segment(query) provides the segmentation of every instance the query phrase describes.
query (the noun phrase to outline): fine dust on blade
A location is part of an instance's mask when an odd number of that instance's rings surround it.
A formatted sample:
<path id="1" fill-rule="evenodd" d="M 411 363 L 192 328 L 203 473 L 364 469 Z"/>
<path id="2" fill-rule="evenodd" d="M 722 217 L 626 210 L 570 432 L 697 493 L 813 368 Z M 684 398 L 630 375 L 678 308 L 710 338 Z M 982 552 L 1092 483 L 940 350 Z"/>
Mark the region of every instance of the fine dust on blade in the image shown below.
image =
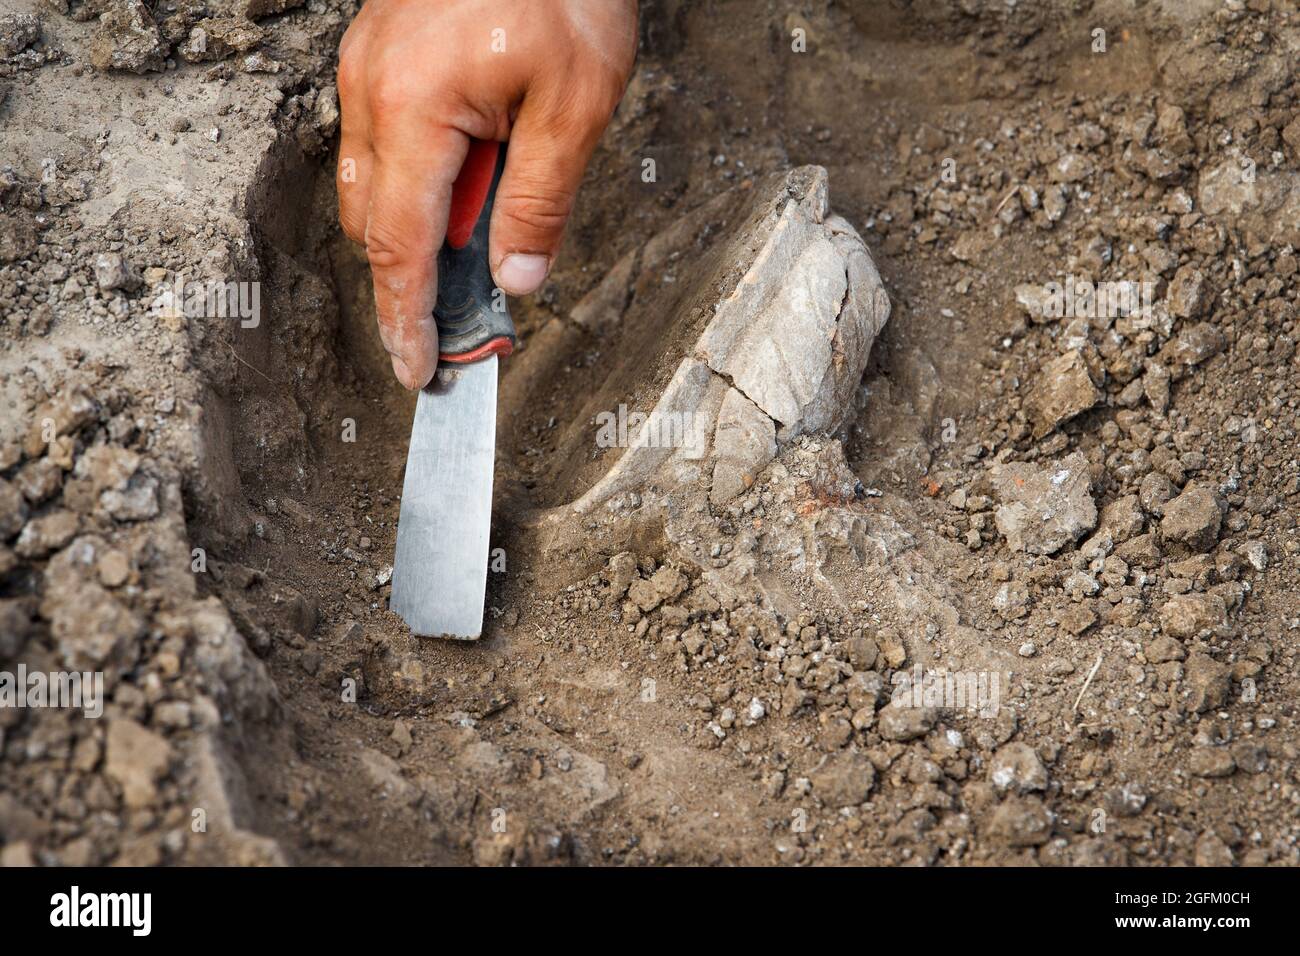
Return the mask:
<path id="1" fill-rule="evenodd" d="M 419 393 L 411 435 L 399 519 L 390 605 L 417 635 L 472 640 L 481 637 L 488 561 L 495 445 L 498 357 L 461 365 L 441 364 L 431 384 Z"/>

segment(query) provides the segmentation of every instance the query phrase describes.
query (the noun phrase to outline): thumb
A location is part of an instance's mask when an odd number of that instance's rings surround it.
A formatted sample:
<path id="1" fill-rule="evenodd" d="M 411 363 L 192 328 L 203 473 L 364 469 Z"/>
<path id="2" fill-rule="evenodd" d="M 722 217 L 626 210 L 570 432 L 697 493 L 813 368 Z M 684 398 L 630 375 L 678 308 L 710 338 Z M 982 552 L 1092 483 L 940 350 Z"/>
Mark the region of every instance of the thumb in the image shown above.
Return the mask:
<path id="1" fill-rule="evenodd" d="M 495 282 L 507 294 L 519 296 L 531 293 L 540 287 L 551 268 L 585 168 L 608 117 L 590 123 L 533 106 L 526 100 L 514 125 L 508 147 L 506 165 L 496 194 L 490 227 L 490 261 Z"/>

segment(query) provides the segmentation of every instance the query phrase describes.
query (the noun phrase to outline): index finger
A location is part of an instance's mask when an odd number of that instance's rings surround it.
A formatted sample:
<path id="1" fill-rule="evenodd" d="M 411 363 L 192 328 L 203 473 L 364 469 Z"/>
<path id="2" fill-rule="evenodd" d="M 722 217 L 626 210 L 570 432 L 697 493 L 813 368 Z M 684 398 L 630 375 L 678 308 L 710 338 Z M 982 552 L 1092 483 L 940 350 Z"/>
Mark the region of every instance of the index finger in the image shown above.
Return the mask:
<path id="1" fill-rule="evenodd" d="M 365 242 L 373 277 L 380 338 L 392 358 L 395 375 L 408 388 L 422 388 L 433 377 L 438 357 L 436 325 L 433 316 L 437 285 L 437 255 L 446 231 L 453 184 L 468 150 L 468 136 L 449 127 L 430 127 L 417 122 L 390 129 L 384 138 L 375 137 Z"/>

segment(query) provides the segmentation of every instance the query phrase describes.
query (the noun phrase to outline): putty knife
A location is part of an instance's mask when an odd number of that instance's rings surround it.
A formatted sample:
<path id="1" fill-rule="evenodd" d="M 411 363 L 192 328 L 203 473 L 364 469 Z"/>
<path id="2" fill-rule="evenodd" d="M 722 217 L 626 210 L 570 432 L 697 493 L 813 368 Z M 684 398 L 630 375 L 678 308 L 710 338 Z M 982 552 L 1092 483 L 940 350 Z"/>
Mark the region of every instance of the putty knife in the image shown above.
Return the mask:
<path id="1" fill-rule="evenodd" d="M 433 380 L 417 397 L 401 501 L 390 605 L 417 635 L 473 640 L 481 635 L 489 551 L 494 465 L 498 362 L 515 348 L 515 330 L 502 292 L 493 285 L 488 258 L 488 234 L 493 201 L 505 161 L 505 144 L 474 140 L 454 187 L 446 239 L 438 256 L 438 294 L 434 312 L 439 334 L 440 362 Z"/>

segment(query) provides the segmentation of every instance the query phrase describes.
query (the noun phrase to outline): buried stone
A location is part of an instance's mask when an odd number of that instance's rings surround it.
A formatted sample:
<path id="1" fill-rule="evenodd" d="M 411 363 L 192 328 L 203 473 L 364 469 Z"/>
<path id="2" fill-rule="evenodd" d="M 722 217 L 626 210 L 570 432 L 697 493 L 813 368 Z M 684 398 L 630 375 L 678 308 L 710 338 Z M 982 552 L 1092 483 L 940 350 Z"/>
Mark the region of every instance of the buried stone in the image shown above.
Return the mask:
<path id="1" fill-rule="evenodd" d="M 577 349 L 621 357 L 600 367 L 581 415 L 553 425 L 560 460 L 601 462 L 583 473 L 580 496 L 532 517 L 559 529 L 577 515 L 636 496 L 637 521 L 651 521 L 668 502 L 663 492 L 702 493 L 713 506 L 727 505 L 751 487 L 759 473 L 797 436 L 835 431 L 849 412 L 874 341 L 890 314 L 890 302 L 864 243 L 849 223 L 829 211 L 826 170 L 811 165 L 764 178 L 748 189 L 731 190 L 688 214 L 620 260 L 566 318 L 552 320 L 535 334 L 502 384 L 500 415 L 526 418 L 539 399 L 529 385 L 559 375 Z M 590 454 L 593 441 L 598 450 L 621 449 L 608 457 Z M 633 398 L 640 411 L 627 412 Z"/>

